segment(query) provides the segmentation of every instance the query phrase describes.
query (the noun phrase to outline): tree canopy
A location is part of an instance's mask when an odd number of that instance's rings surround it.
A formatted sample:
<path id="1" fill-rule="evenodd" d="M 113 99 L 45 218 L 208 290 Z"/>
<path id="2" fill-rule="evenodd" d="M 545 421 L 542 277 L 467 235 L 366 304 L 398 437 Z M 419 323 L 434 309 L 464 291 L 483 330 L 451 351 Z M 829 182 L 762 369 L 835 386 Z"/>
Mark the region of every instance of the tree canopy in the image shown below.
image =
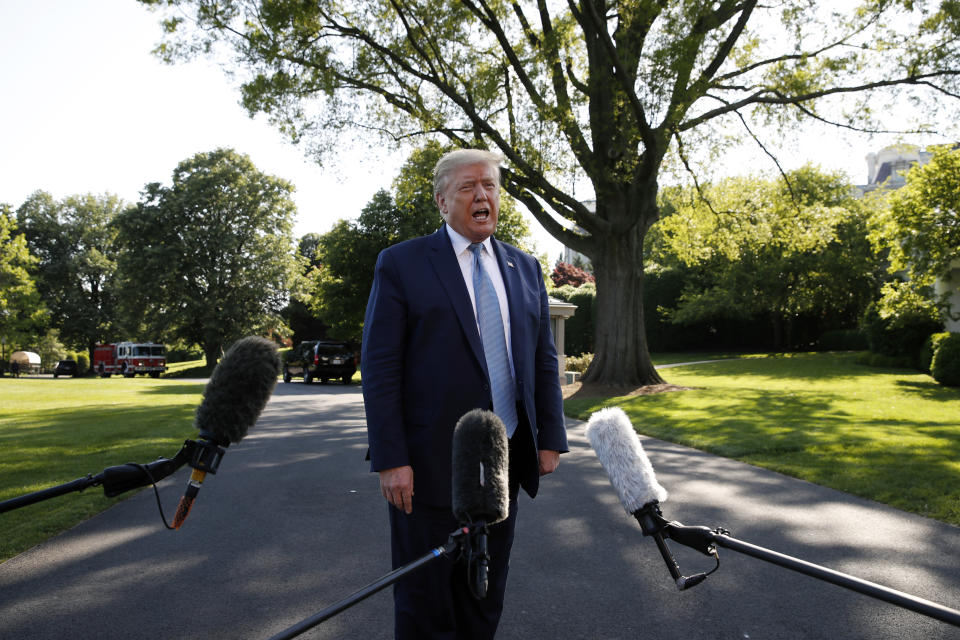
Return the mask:
<path id="1" fill-rule="evenodd" d="M 211 54 L 223 56 L 241 81 L 242 102 L 250 112 L 265 112 L 280 129 L 324 157 L 344 143 L 344 134 L 379 133 L 396 145 L 414 136 L 441 138 L 457 145 L 498 149 L 506 159 L 506 187 L 556 239 L 590 258 L 597 281 L 596 354 L 584 381 L 620 384 L 661 382 L 649 357 L 644 329 L 643 248 L 645 235 L 660 216 L 657 197 L 666 158 L 694 171 L 706 147 L 747 138 L 775 159 L 766 131 L 777 138 L 800 122 L 815 121 L 866 131 L 888 130 L 874 104 L 927 104 L 950 123 L 958 90 L 957 54 L 960 28 L 954 1 L 866 0 L 841 6 L 798 0 L 763 5 L 755 0 L 584 0 L 565 3 L 475 0 L 441 3 L 422 0 L 369 0 L 359 3 L 287 0 L 140 0 L 168 10 L 164 24 L 167 39 L 157 51 L 168 60 Z M 567 187 L 573 179 L 588 182 L 596 199 L 595 211 L 573 196 Z"/>
<path id="2" fill-rule="evenodd" d="M 931 161 L 923 166 L 915 166 L 907 173 L 905 186 L 886 195 L 886 204 L 875 218 L 871 236 L 877 246 L 889 251 L 889 272 L 905 277 L 903 282 L 891 282 L 884 290 L 881 312 L 887 315 L 912 308 L 939 307 L 955 314 L 960 313 L 960 309 L 950 309 L 948 299 L 960 289 L 956 274 L 960 268 L 960 150 L 943 147 L 935 150 Z M 935 287 L 939 283 L 942 295 L 936 295 Z"/>
<path id="3" fill-rule="evenodd" d="M 693 188 L 663 190 L 665 215 L 650 237 L 649 259 L 659 268 L 683 270 L 685 285 L 675 307 L 663 309 L 675 323 L 687 324 L 719 319 L 748 320 L 758 318 L 769 321 L 773 334 L 770 342 L 775 348 L 793 347 L 792 322 L 801 317 L 815 318 L 830 326 L 854 326 L 868 303 L 876 298 L 882 273 L 881 263 L 867 239 L 868 210 L 843 176 L 822 172 L 809 166 L 786 174 L 787 181 L 756 177 L 730 178 L 702 187 L 698 194 Z"/>
<path id="4" fill-rule="evenodd" d="M 108 194 L 97 195 L 89 194 L 70 196 L 58 201 L 47 192 L 39 191 L 31 195 L 18 209 L 18 216 L 32 252 L 38 259 L 38 287 L 50 310 L 50 325 L 59 331 L 59 338 L 73 345 L 83 345 L 92 357 L 94 344 L 101 341 L 120 338 L 117 319 L 116 264 L 113 244 L 116 236 L 115 219 L 128 205 L 116 195 Z"/>
<path id="5" fill-rule="evenodd" d="M 8 205 L 0 205 L 0 336 L 8 346 L 20 345 L 27 342 L 27 337 L 37 332 L 45 319 L 46 311 L 34 281 L 29 271 L 36 264 L 36 258 L 30 254 L 26 240 L 22 233 L 17 233 L 17 221 Z"/>
<path id="6" fill-rule="evenodd" d="M 295 207 L 291 198 L 292 186 L 282 179 L 262 173 L 247 156 L 226 148 L 198 154 L 180 163 L 173 172 L 171 187 L 156 183 L 146 185 L 139 204 L 118 217 L 119 270 L 123 275 L 124 314 L 135 319 L 150 335 L 162 335 L 202 346 L 209 366 L 213 366 L 225 345 L 249 333 L 265 334 L 280 325 L 279 313 L 285 306 L 297 272 L 292 229 Z"/>

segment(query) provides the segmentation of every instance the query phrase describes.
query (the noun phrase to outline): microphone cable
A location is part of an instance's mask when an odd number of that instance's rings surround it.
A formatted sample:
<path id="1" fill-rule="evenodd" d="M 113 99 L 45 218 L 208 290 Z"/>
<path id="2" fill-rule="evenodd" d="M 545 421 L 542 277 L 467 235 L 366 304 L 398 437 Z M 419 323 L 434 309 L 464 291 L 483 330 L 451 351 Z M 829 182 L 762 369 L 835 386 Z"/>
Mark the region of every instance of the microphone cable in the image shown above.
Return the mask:
<path id="1" fill-rule="evenodd" d="M 164 525 L 168 530 L 175 530 L 175 528 L 169 524 L 165 516 L 156 482 L 146 465 L 138 463 L 128 463 L 128 465 L 138 468 L 147 476 L 154 491 L 159 514 Z"/>

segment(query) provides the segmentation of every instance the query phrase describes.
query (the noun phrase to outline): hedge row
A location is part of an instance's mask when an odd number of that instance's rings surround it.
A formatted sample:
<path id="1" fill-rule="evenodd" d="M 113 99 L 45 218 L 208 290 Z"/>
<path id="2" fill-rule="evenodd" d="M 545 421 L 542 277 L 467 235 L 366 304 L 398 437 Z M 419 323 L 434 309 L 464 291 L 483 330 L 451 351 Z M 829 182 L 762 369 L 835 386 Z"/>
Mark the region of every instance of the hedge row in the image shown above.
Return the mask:
<path id="1" fill-rule="evenodd" d="M 930 374 L 942 385 L 960 386 L 960 333 L 942 333 L 943 325 L 922 315 L 883 318 L 872 304 L 864 313 L 859 330 L 832 330 L 824 332 L 810 347 L 820 350 L 870 351 L 860 361 L 870 365 L 915 367 Z M 648 303 L 647 335 L 651 348 L 657 350 L 712 348 L 752 342 L 753 348 L 763 348 L 757 339 L 761 328 L 748 322 L 711 323 L 709 327 L 672 325 L 659 318 Z M 568 285 L 554 289 L 550 295 L 576 305 L 578 311 L 565 323 L 565 348 L 568 370 L 585 370 L 594 351 L 595 302 L 596 286 L 589 283 L 576 288 Z M 668 290 L 676 292 L 681 288 L 667 278 L 650 278 L 647 293 L 662 298 Z M 726 339 L 717 339 L 720 332 Z M 581 354 L 588 356 L 578 359 Z"/>

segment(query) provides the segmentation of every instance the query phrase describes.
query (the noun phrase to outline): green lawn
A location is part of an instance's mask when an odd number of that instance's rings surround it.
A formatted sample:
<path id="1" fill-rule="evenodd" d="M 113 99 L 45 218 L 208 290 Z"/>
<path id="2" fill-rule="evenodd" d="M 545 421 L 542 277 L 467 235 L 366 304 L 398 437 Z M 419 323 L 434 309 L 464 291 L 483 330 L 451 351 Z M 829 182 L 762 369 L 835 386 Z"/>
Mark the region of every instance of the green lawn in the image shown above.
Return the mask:
<path id="1" fill-rule="evenodd" d="M 689 391 L 610 399 L 572 398 L 566 402 L 566 414 L 584 419 L 605 404 L 620 404 L 643 433 L 738 459 L 960 525 L 960 390 L 940 387 L 928 376 L 905 370 L 874 369 L 855 364 L 852 355 L 760 356 L 666 369 L 661 373 L 671 383 L 695 388 Z M 95 474 L 109 466 L 173 456 L 185 439 L 194 436 L 193 416 L 205 384 L 190 379 L 111 378 L 105 379 L 0 378 L 0 501 Z M 0 562 L 116 503 L 96 487 L 79 493 L 72 493 L 0 515 Z M 657 363 L 714 359 L 717 354 L 662 354 L 654 357 Z"/>
<path id="2" fill-rule="evenodd" d="M 602 406 L 621 406 L 641 433 L 743 461 L 960 526 L 960 389 L 941 387 L 929 376 L 908 370 L 870 368 L 855 363 L 853 354 L 795 354 L 741 359 L 666 369 L 660 372 L 669 383 L 693 388 L 688 391 L 606 399 L 574 397 L 565 402 L 566 415 L 583 419 Z"/>
<path id="3" fill-rule="evenodd" d="M 153 379 L 145 377 L 129 379 L 116 376 L 108 379 L 92 378 L 0 378 L 0 501 L 65 483 L 90 474 L 95 475 L 105 468 L 130 462 L 147 463 L 159 457 L 172 457 L 186 439 L 194 436 L 193 413 L 200 402 L 204 384 L 197 381 Z M 101 511 L 118 500 L 105 498 L 101 488 L 91 488 L 79 493 L 71 493 L 5 513 L 0 515 L 0 562 Z"/>

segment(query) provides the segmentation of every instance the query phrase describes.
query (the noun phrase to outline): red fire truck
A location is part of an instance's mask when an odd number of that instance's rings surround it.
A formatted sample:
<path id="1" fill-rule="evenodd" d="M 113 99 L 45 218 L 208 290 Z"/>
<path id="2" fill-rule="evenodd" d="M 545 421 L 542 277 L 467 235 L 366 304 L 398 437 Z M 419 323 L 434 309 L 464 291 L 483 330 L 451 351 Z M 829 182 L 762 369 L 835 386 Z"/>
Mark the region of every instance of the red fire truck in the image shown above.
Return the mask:
<path id="1" fill-rule="evenodd" d="M 155 378 L 166 370 L 165 345 L 157 343 L 149 343 L 119 342 L 121 343 L 95 345 L 94 354 L 93 369 L 102 377 L 108 377 L 113 374 L 119 374 L 129 378 L 139 374 L 147 374 Z"/>

